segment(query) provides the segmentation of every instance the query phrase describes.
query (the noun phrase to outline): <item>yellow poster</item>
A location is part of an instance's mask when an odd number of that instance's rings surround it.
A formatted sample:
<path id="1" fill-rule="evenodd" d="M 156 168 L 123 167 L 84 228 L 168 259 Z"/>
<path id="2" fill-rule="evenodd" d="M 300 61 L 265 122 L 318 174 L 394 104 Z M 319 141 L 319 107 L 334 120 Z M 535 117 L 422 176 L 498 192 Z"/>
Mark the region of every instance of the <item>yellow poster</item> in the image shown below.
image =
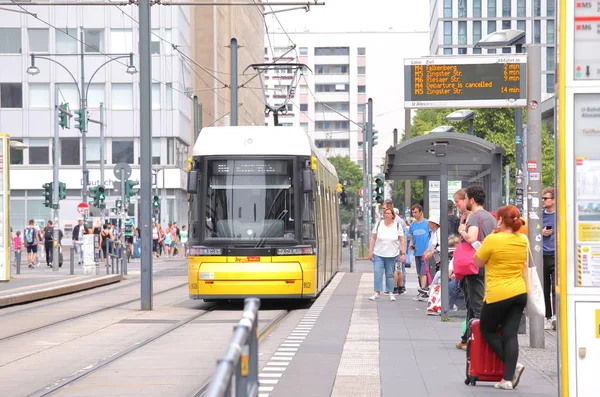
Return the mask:
<path id="1" fill-rule="evenodd" d="M 588 223 L 578 222 L 578 238 L 579 242 L 596 243 L 600 243 L 600 223 Z"/>
<path id="2" fill-rule="evenodd" d="M 599 338 L 600 340 L 600 309 L 599 309 L 597 310 L 596 311 L 596 325 L 595 329 L 596 333 L 596 338 Z"/>

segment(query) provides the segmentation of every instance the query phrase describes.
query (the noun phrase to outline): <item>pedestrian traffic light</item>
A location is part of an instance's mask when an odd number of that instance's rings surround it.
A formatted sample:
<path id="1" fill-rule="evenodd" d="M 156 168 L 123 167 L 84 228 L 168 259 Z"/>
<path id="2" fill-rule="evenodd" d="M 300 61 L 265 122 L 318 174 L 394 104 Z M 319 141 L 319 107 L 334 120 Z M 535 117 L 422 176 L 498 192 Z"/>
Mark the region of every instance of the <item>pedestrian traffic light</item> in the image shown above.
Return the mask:
<path id="1" fill-rule="evenodd" d="M 63 200 L 66 199 L 66 183 L 60 182 L 59 183 L 59 200 Z"/>
<path id="2" fill-rule="evenodd" d="M 119 199 L 117 199 L 115 203 L 116 208 L 120 210 L 122 207 L 122 201 Z"/>
<path id="3" fill-rule="evenodd" d="M 382 204 L 384 200 L 383 198 L 384 190 L 384 182 L 382 178 L 376 178 L 375 181 L 375 189 L 374 187 L 375 200 L 377 203 Z"/>
<path id="4" fill-rule="evenodd" d="M 59 106 L 58 114 L 59 122 L 59 126 L 64 129 L 66 128 L 69 129 L 70 127 L 70 119 L 69 115 L 64 112 L 69 112 L 69 105 L 68 103 L 64 103 Z"/>
<path id="5" fill-rule="evenodd" d="M 347 194 L 345 190 L 345 186 L 344 188 L 342 185 L 340 195 L 340 200 L 343 206 L 344 205 L 348 205 L 348 199 Z"/>
<path id="6" fill-rule="evenodd" d="M 43 197 L 44 195 L 44 206 L 50 208 L 52 207 L 53 202 L 52 197 L 53 199 L 53 183 L 46 183 L 42 185 L 42 186 L 44 190 Z"/>
<path id="7" fill-rule="evenodd" d="M 75 112 L 75 123 L 76 121 L 75 128 L 76 128 L 83 132 L 84 131 L 86 131 L 86 121 L 87 113 L 85 109 L 80 109 L 76 111 Z"/>
<path id="8" fill-rule="evenodd" d="M 97 186 L 93 187 L 90 188 L 90 192 L 88 193 L 89 197 L 94 198 L 93 205 L 96 207 L 101 209 L 105 208 L 105 188 L 102 184 Z"/>
<path id="9" fill-rule="evenodd" d="M 371 143 L 373 147 L 377 145 L 378 143 L 377 138 L 378 132 L 378 130 L 373 129 L 372 132 Z"/>
<path id="10" fill-rule="evenodd" d="M 138 181 L 129 180 L 125 181 L 125 197 L 128 203 L 131 196 L 133 196 L 137 195 L 139 191 L 139 189 L 134 189 L 134 185 L 135 186 L 139 185 L 139 181 Z"/>
<path id="11" fill-rule="evenodd" d="M 154 195 L 156 196 L 153 196 L 152 203 L 153 208 L 157 209 L 158 208 L 160 207 L 160 199 L 158 195 Z"/>

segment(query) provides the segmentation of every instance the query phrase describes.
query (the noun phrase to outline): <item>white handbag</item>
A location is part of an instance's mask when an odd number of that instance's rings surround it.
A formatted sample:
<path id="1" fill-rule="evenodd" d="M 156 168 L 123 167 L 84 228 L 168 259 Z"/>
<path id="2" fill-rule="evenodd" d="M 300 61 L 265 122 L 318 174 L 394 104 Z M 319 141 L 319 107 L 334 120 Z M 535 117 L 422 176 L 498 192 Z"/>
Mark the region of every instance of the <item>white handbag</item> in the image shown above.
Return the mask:
<path id="1" fill-rule="evenodd" d="M 526 317 L 545 316 L 545 302 L 543 292 L 543 290 L 537 270 L 536 266 L 530 267 L 530 259 L 532 255 L 528 239 L 524 234 L 523 236 L 527 241 L 528 252 L 527 259 L 527 268 L 523 270 L 523 276 L 527 285 L 527 303 L 525 309 Z"/>

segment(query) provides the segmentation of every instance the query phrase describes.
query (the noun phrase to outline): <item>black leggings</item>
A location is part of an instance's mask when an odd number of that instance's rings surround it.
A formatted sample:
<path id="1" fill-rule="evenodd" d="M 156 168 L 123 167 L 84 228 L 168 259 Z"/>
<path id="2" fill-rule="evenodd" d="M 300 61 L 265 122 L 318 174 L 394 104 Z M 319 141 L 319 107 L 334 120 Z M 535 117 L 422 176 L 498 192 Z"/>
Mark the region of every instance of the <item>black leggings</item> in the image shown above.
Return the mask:
<path id="1" fill-rule="evenodd" d="M 490 347 L 505 365 L 504 379 L 512 381 L 514 375 L 517 362 L 519 349 L 518 342 L 517 333 L 522 313 L 527 302 L 527 294 L 525 293 L 511 298 L 490 304 L 484 302 L 481 313 L 480 322 L 480 328 L 482 336 Z M 497 334 L 498 327 L 501 327 L 502 335 Z"/>

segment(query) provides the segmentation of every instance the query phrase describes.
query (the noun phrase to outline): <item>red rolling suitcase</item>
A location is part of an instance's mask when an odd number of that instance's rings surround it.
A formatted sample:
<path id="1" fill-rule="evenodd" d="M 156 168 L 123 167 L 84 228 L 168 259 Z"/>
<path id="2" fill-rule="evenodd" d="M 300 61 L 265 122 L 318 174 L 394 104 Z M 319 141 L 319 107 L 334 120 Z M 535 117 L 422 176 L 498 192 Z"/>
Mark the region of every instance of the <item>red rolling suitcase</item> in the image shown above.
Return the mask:
<path id="1" fill-rule="evenodd" d="M 469 323 L 469 334 L 466 353 L 467 359 L 465 384 L 475 386 L 477 381 L 498 382 L 503 378 L 505 368 L 503 363 L 491 349 L 482 337 L 480 331 L 480 324 L 479 319 L 472 319 Z"/>

